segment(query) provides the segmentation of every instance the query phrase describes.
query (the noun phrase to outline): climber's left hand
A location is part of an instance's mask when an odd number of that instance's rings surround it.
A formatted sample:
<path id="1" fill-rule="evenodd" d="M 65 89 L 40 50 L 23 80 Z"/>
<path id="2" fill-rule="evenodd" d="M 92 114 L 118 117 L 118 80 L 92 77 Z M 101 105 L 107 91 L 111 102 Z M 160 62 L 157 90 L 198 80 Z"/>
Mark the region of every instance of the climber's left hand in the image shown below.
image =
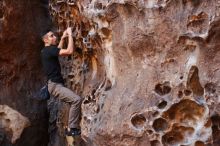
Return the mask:
<path id="1" fill-rule="evenodd" d="M 60 38 L 63 39 L 65 38 L 68 37 L 68 34 L 66 29 L 63 33 L 62 37 Z"/>

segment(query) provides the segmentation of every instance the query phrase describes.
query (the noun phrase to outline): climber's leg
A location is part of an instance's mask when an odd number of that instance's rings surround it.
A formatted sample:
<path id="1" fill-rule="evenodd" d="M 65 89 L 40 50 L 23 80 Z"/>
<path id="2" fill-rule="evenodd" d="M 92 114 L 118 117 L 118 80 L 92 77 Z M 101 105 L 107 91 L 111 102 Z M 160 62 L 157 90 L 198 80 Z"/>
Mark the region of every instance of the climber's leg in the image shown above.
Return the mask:
<path id="1" fill-rule="evenodd" d="M 49 80 L 48 83 L 48 89 L 50 93 L 51 94 L 55 97 L 59 98 L 61 101 L 65 102 L 70 103 L 70 107 L 68 123 L 68 127 L 71 128 L 75 128 L 79 129 L 81 127 L 79 127 L 81 111 L 81 101 L 82 101 L 81 97 L 77 95 L 71 90 L 63 86 L 63 84 L 55 83 Z"/>

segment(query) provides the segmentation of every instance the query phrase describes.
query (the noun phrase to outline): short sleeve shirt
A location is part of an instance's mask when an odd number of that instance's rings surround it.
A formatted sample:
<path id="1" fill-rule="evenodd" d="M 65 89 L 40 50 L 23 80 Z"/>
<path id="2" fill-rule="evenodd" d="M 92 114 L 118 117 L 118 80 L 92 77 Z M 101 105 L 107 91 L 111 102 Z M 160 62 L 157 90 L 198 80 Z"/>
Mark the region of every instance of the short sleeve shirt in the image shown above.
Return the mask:
<path id="1" fill-rule="evenodd" d="M 61 83 L 64 84 L 64 81 L 61 73 L 61 69 L 59 59 L 59 54 L 60 48 L 58 48 L 55 46 L 48 46 L 44 47 L 41 51 L 41 59 L 44 71 L 47 76 L 48 80 L 50 80 L 57 83 Z"/>

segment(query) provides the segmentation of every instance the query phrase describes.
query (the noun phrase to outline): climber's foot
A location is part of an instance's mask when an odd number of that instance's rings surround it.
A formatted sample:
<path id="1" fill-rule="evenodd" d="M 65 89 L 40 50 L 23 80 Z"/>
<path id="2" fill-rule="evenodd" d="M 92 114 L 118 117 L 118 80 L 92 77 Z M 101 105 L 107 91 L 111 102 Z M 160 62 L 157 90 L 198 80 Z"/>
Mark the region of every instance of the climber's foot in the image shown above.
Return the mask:
<path id="1" fill-rule="evenodd" d="M 72 136 L 66 136 L 67 144 L 67 146 L 75 146 L 75 138 Z"/>
<path id="2" fill-rule="evenodd" d="M 81 130 L 76 128 L 67 128 L 69 129 L 65 129 L 65 132 L 66 136 L 74 136 L 72 137 L 76 136 L 79 136 L 81 134 Z"/>

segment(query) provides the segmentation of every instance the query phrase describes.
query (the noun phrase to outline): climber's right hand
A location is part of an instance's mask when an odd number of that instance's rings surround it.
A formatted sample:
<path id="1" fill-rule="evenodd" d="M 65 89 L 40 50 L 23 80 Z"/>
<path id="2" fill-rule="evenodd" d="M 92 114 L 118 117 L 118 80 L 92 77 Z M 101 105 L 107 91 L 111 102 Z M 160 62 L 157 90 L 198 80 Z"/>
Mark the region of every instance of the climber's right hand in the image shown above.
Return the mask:
<path id="1" fill-rule="evenodd" d="M 72 28 L 70 27 L 68 27 L 67 30 L 66 30 L 68 35 L 72 36 Z"/>

